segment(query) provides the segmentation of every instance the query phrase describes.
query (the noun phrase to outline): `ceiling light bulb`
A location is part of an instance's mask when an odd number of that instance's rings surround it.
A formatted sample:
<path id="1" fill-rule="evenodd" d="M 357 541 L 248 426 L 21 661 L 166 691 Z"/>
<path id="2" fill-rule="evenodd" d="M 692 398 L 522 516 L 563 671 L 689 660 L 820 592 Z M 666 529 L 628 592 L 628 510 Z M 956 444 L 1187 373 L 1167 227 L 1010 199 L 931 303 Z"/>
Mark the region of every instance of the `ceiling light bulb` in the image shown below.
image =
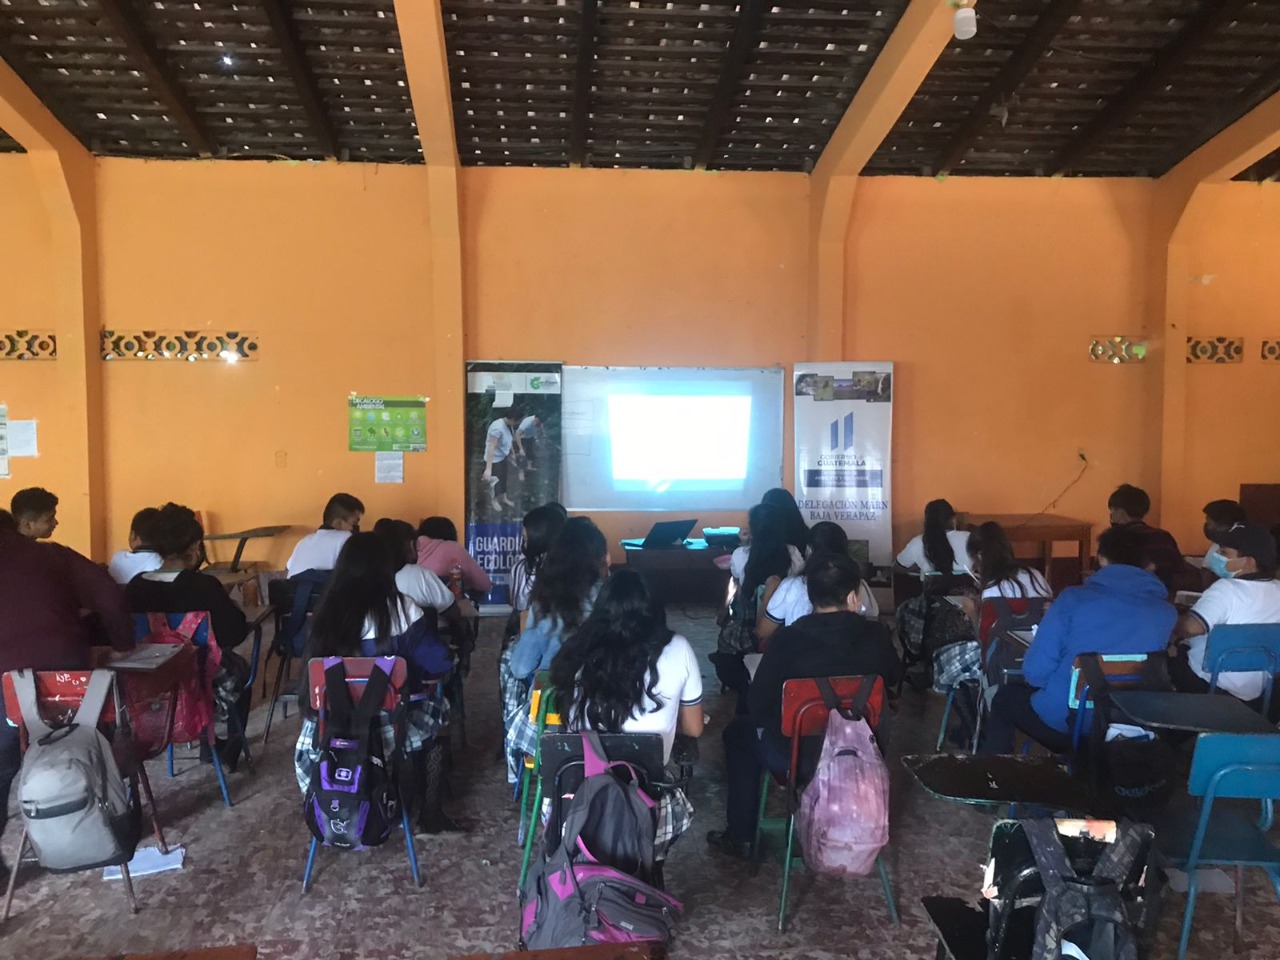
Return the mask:
<path id="1" fill-rule="evenodd" d="M 227 66 L 233 65 L 233 58 L 229 55 L 225 55 L 221 58 L 223 64 Z"/>
<path id="2" fill-rule="evenodd" d="M 976 12 L 972 7 L 962 6 L 956 8 L 953 20 L 954 37 L 959 40 L 969 40 L 977 34 L 977 21 Z"/>

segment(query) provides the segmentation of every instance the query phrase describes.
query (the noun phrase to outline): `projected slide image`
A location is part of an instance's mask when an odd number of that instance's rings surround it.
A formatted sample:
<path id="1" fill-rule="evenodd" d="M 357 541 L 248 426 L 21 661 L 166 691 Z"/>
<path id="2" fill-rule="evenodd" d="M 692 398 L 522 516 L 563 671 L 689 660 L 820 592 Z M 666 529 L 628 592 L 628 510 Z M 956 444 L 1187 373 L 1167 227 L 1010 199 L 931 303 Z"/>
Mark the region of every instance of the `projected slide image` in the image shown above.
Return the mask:
<path id="1" fill-rule="evenodd" d="M 739 490 L 747 480 L 752 406 L 751 395 L 704 395 L 612 394 L 607 397 L 612 474 L 615 489 L 663 492 L 670 490 Z"/>

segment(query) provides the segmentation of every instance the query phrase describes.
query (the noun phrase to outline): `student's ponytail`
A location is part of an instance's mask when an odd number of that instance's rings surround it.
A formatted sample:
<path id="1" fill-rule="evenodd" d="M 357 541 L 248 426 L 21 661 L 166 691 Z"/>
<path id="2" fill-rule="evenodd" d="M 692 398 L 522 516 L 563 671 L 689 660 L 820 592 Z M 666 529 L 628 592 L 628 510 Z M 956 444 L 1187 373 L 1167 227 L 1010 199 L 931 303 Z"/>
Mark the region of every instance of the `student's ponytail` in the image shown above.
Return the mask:
<path id="1" fill-rule="evenodd" d="M 952 528 L 956 514 L 949 502 L 943 499 L 937 499 L 926 504 L 922 538 L 925 556 L 932 568 L 942 574 L 951 574 L 955 567 L 955 554 L 947 535 Z"/>

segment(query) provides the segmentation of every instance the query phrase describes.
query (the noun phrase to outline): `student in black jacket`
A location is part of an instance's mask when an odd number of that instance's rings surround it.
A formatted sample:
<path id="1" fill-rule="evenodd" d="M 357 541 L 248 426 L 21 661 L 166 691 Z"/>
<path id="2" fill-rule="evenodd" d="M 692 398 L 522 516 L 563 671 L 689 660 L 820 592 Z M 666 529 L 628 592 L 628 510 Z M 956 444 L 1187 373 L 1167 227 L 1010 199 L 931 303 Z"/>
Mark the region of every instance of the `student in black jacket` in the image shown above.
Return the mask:
<path id="1" fill-rule="evenodd" d="M 858 592 L 861 579 L 857 564 L 846 555 L 824 554 L 811 557 L 806 569 L 808 592 L 815 611 L 773 634 L 748 690 L 749 715 L 737 717 L 724 731 L 727 775 L 727 829 L 707 834 L 711 847 L 736 856 L 746 856 L 756 827 L 760 780 L 765 769 L 785 775 L 791 752 L 781 730 L 782 687 L 787 680 L 799 678 L 868 675 L 880 675 L 888 685 L 896 681 L 900 665 L 887 628 L 856 613 L 860 603 Z"/>
<path id="2" fill-rule="evenodd" d="M 246 617 L 216 577 L 198 571 L 204 560 L 203 529 L 194 512 L 184 506 L 170 503 L 160 508 L 151 528 L 154 548 L 163 560 L 160 569 L 139 574 L 125 587 L 125 600 L 133 613 L 161 612 L 165 613 L 208 612 L 214 640 L 221 651 L 222 666 L 214 684 L 215 698 L 227 698 L 226 707 L 236 710 L 242 725 L 247 721 L 250 696 L 245 684 L 250 666 L 232 650 L 246 640 L 248 629 Z M 220 724 L 218 743 L 225 767 L 235 770 L 241 744 L 226 745 L 226 735 Z M 220 683 L 228 673 L 235 678 L 236 683 Z M 230 698 L 232 688 L 241 692 L 238 698 Z M 202 757 L 207 759 L 207 749 L 202 747 Z"/>

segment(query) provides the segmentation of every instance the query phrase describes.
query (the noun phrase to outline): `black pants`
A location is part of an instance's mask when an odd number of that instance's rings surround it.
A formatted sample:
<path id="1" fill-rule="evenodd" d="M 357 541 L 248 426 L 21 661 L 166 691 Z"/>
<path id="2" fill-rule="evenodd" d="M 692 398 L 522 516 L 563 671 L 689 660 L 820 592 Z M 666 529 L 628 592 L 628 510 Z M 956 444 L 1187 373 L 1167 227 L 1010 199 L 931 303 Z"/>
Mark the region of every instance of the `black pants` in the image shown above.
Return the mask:
<path id="1" fill-rule="evenodd" d="M 510 462 L 508 458 L 501 461 L 495 462 L 491 465 L 491 471 L 493 478 L 497 481 L 493 488 L 493 494 L 495 498 L 500 498 L 504 496 L 507 490 Z"/>
<path id="2" fill-rule="evenodd" d="M 751 840 L 756 830 L 762 773 L 766 770 L 785 776 L 789 766 L 789 758 L 760 737 L 755 724 L 749 716 L 739 715 L 724 729 L 723 740 L 725 749 L 727 789 L 726 816 L 729 835 L 738 840 Z"/>
<path id="3" fill-rule="evenodd" d="M 21 756 L 19 728 L 9 725 L 6 719 L 3 697 L 0 697 L 0 836 L 2 836 L 7 821 L 9 805 L 9 797 L 11 786 L 21 767 Z"/>
<path id="4" fill-rule="evenodd" d="M 1208 682 L 1194 672 L 1190 666 L 1188 659 L 1188 648 L 1184 645 L 1178 644 L 1174 654 L 1168 658 L 1167 665 L 1170 680 L 1177 691 L 1189 693 L 1208 693 L 1210 686 Z"/>
<path id="5" fill-rule="evenodd" d="M 1047 724 L 1036 712 L 1030 700 L 1035 689 L 1024 684 L 1011 683 L 1001 686 L 993 698 L 980 752 L 984 754 L 1008 754 L 1013 752 L 1015 733 L 1020 730 L 1055 753 L 1065 753 L 1070 747 L 1070 736 Z"/>
<path id="6" fill-rule="evenodd" d="M 538 441 L 532 438 L 522 439 L 522 445 L 525 456 L 525 466 L 528 468 L 535 468 L 536 458 L 536 454 L 538 446 Z"/>

